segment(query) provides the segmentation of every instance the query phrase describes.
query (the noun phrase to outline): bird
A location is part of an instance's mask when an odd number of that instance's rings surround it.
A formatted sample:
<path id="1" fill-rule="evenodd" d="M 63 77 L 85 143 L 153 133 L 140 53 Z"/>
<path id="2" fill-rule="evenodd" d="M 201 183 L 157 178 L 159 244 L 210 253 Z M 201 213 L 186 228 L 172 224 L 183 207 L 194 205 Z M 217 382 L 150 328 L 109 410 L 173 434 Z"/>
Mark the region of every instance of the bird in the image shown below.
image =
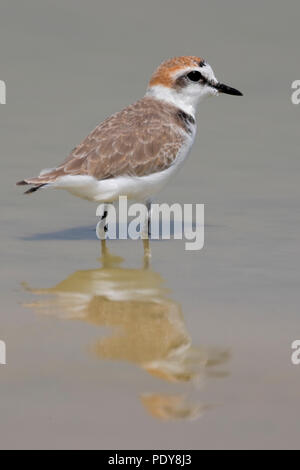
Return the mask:
<path id="1" fill-rule="evenodd" d="M 130 199 L 143 202 L 147 205 L 150 214 L 151 200 L 181 168 L 191 150 L 196 134 L 196 108 L 199 102 L 207 96 L 224 94 L 242 96 L 241 92 L 218 81 L 211 66 L 202 58 L 197 56 L 179 56 L 162 62 L 151 77 L 144 97 L 104 120 L 77 146 L 71 152 L 62 164 L 54 168 L 43 170 L 37 177 L 22 179 L 16 184 L 31 186 L 24 194 L 32 194 L 39 190 L 48 188 L 63 189 L 78 197 L 99 203 L 110 203 L 115 201 L 121 196 L 126 196 Z M 106 210 L 103 217 L 107 216 Z"/>

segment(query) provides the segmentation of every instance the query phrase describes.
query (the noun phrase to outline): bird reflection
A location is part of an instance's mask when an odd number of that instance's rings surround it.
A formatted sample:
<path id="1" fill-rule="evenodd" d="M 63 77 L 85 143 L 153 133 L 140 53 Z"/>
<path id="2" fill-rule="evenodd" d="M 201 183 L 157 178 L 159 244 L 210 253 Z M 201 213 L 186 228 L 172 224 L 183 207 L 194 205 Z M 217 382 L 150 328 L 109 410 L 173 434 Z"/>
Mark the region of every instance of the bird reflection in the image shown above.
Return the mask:
<path id="1" fill-rule="evenodd" d="M 214 371 L 215 367 L 225 363 L 229 356 L 228 351 L 214 350 L 193 346 L 185 324 L 180 304 L 171 299 L 169 290 L 165 286 L 165 282 L 161 276 L 148 267 L 148 259 L 145 260 L 143 268 L 135 269 L 122 267 L 123 258 L 110 254 L 104 245 L 101 260 L 101 268 L 77 271 L 54 287 L 39 289 L 33 289 L 26 285 L 26 290 L 43 297 L 29 306 L 41 314 L 52 314 L 67 319 L 81 320 L 94 325 L 113 328 L 111 334 L 93 345 L 92 352 L 101 359 L 121 361 L 127 361 L 136 365 L 161 380 L 175 384 L 184 383 L 191 386 L 186 394 L 165 394 L 145 393 L 140 398 L 144 407 L 153 417 L 164 420 L 179 419 L 196 419 L 209 407 L 189 398 L 191 387 L 194 392 L 206 377 L 226 375 L 226 372 Z"/>

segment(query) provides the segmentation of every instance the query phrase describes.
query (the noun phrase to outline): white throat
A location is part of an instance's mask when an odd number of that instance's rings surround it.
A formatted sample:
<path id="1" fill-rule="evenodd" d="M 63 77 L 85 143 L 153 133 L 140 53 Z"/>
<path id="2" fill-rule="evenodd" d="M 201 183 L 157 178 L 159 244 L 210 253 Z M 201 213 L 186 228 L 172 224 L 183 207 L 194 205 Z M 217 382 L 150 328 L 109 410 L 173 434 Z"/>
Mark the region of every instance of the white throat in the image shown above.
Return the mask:
<path id="1" fill-rule="evenodd" d="M 156 85 L 148 88 L 145 96 L 152 97 L 164 101 L 177 107 L 181 109 L 185 112 L 195 117 L 196 107 L 199 100 L 200 96 L 195 96 L 194 94 L 188 95 L 181 93 L 176 90 L 160 85 Z"/>

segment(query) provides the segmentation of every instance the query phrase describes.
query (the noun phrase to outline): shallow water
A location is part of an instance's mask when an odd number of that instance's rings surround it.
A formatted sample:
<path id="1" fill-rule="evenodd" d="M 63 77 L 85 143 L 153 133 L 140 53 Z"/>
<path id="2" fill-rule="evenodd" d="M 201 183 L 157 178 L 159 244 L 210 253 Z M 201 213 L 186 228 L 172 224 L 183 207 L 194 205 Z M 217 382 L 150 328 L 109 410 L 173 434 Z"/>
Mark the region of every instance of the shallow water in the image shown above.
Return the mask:
<path id="1" fill-rule="evenodd" d="M 51 1 L 2 2 L 0 8 L 0 43 L 6 45 L 1 53 L 0 77 L 7 85 L 7 105 L 0 105 L 1 179 L 1 255 L 0 276 L 1 300 L 0 337 L 7 345 L 7 366 L 0 366 L 0 424 L 1 448 L 205 448 L 299 448 L 299 419 L 300 368 L 291 364 L 291 342 L 299 338 L 299 129 L 300 107 L 291 105 L 291 82 L 299 78 L 299 2 L 220 2 L 141 2 Z M 205 203 L 205 248 L 198 252 L 185 252 L 183 241 L 153 241 L 151 266 L 146 270 L 140 241 L 110 241 L 109 252 L 103 255 L 94 234 L 96 207 L 62 192 L 46 191 L 24 198 L 14 182 L 57 163 L 103 118 L 141 96 L 152 70 L 163 58 L 187 53 L 202 55 L 213 65 L 218 78 L 244 91 L 244 98 L 225 96 L 202 103 L 198 115 L 198 135 L 190 159 L 177 177 L 159 196 L 157 201 Z"/>

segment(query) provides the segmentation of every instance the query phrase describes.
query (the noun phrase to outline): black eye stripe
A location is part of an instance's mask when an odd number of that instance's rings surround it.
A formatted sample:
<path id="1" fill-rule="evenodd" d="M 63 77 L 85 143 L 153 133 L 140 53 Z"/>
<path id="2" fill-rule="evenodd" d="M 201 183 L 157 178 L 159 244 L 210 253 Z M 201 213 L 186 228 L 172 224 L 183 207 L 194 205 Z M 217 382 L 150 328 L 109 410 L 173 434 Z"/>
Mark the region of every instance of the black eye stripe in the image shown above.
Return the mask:
<path id="1" fill-rule="evenodd" d="M 200 83 L 204 86 L 206 84 L 210 86 L 214 86 L 210 81 L 210 80 L 203 75 L 199 70 L 193 70 L 189 72 L 179 76 L 175 81 L 174 88 L 181 89 L 189 85 L 190 82 L 195 83 Z"/>
<path id="2" fill-rule="evenodd" d="M 199 67 L 203 67 L 207 64 L 203 61 L 200 61 L 199 63 Z"/>

